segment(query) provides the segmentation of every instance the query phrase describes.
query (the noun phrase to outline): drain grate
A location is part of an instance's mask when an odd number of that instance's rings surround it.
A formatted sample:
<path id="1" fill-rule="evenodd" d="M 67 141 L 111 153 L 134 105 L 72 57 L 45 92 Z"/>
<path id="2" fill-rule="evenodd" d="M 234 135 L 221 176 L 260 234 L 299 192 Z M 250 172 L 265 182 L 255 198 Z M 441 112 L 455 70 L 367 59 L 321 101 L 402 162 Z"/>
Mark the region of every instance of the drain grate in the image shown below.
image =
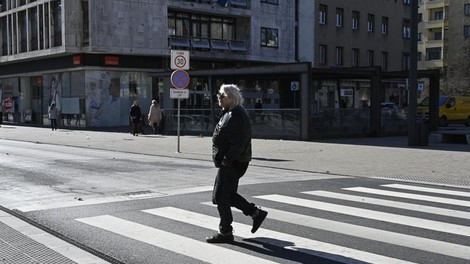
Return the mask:
<path id="1" fill-rule="evenodd" d="M 2 222 L 0 222 L 0 232 L 2 236 L 0 239 L 0 263 L 3 264 L 11 263 L 20 264 L 44 263 L 53 264 L 55 263 L 60 264 L 78 264 L 55 251 L 38 242 L 14 229 Z"/>
<path id="2" fill-rule="evenodd" d="M 461 180 L 447 179 L 431 179 L 426 177 L 414 176 L 398 174 L 394 174 L 390 175 L 383 175 L 376 178 L 392 179 L 405 181 L 416 182 L 442 185 L 456 187 L 466 187 L 464 188 L 470 187 L 470 181 Z"/>

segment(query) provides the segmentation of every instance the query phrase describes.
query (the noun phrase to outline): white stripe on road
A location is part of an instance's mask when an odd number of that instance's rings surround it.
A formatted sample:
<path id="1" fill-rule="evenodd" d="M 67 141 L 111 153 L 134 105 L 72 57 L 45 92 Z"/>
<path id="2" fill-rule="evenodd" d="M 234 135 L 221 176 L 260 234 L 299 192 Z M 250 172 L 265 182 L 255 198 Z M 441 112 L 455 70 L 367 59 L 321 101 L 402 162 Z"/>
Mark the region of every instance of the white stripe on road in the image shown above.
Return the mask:
<path id="1" fill-rule="evenodd" d="M 343 263 L 358 263 L 358 261 L 369 263 L 413 263 L 372 253 L 335 245 L 287 234 L 269 230 L 263 228 L 258 230 L 256 234 L 251 234 L 249 230 L 251 230 L 251 226 L 233 222 L 233 226 L 236 231 L 236 235 L 242 237 L 279 247 L 329 259 Z M 204 228 L 211 229 L 219 225 L 219 218 L 170 207 L 145 210 L 143 212 L 194 225 Z M 204 203 L 211 205 L 211 203 Z"/>
<path id="2" fill-rule="evenodd" d="M 466 197 L 470 197 L 470 192 L 457 191 L 441 189 L 436 188 L 424 187 L 407 185 L 399 184 L 389 184 L 385 185 L 381 185 L 389 188 L 395 188 L 400 189 L 411 190 L 416 191 L 433 193 L 444 194 L 449 195 Z"/>
<path id="3" fill-rule="evenodd" d="M 470 247 L 431 239 L 414 236 L 356 225 L 299 214 L 264 207 L 262 208 L 269 212 L 268 218 L 280 221 L 298 225 L 342 234 L 396 245 L 440 254 L 470 260 Z"/>
<path id="4" fill-rule="evenodd" d="M 432 196 L 415 194 L 398 192 L 382 190 L 370 188 L 362 187 L 353 187 L 349 188 L 344 188 L 344 190 L 374 194 L 403 198 L 411 199 L 416 200 L 433 202 L 438 203 L 456 205 L 461 206 L 470 207 L 470 201 L 464 201 L 456 199 L 444 198 Z"/>
<path id="5" fill-rule="evenodd" d="M 75 219 L 78 221 L 93 226 L 124 236 L 184 255 L 210 263 L 231 263 L 235 264 L 242 263 L 276 263 L 267 260 L 214 245 L 181 236 L 133 222 L 108 215 L 104 215 L 94 217 Z"/>
<path id="6" fill-rule="evenodd" d="M 443 208 L 421 205 L 388 200 L 372 198 L 364 196 L 358 196 L 339 193 L 330 192 L 326 191 L 310 191 L 302 193 L 318 196 L 330 198 L 350 201 L 362 203 L 371 204 L 414 211 L 422 212 L 432 214 L 441 215 L 449 217 L 461 218 L 470 220 L 470 212 L 461 211 Z"/>
<path id="7" fill-rule="evenodd" d="M 309 200 L 281 195 L 264 195 L 262 196 L 255 196 L 255 198 L 263 199 L 283 203 L 299 206 L 315 209 L 327 211 L 359 217 L 410 226 L 431 230 L 461 235 L 470 237 L 470 227 L 425 219 L 394 214 L 365 209 L 346 206 L 323 202 Z"/>

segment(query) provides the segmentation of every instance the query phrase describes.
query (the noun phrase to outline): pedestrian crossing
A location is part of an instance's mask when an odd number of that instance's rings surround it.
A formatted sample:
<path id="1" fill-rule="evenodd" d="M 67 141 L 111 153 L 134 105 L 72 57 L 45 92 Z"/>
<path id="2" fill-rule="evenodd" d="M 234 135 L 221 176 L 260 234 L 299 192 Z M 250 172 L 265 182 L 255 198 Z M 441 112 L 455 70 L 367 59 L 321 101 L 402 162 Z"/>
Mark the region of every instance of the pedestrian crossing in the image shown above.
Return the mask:
<path id="1" fill-rule="evenodd" d="M 314 258 L 321 258 L 340 263 L 470 263 L 470 225 L 469 192 L 452 190 L 444 187 L 424 187 L 417 184 L 384 184 L 373 187 L 360 186 L 339 188 L 334 190 L 317 190 L 305 191 L 287 195 L 275 193 L 253 196 L 257 204 L 269 204 L 262 208 L 269 212 L 267 220 L 255 234 L 251 234 L 251 224 L 234 222 L 236 241 L 250 242 L 267 246 L 273 246 L 287 251 L 298 252 Z M 237 250 L 236 248 L 205 243 L 203 236 L 200 240 L 170 232 L 163 227 L 156 228 L 110 215 L 101 215 L 75 219 L 79 222 L 163 249 L 195 259 L 195 262 L 218 263 L 288 263 L 279 256 L 273 257 Z M 174 223 L 189 225 L 195 228 L 215 230 L 220 222 L 216 215 L 208 215 L 195 209 L 179 208 L 172 205 L 142 210 L 145 215 L 161 218 Z M 338 236 L 352 243 L 327 239 L 317 234 L 321 232 Z M 399 250 L 375 250 L 367 247 L 376 243 L 383 247 L 392 247 Z M 309 230 L 303 236 L 292 230 L 301 229 Z M 216 207 L 210 202 L 201 202 L 202 207 Z M 234 220 L 243 219 L 234 214 Z M 346 217 L 358 221 L 345 221 Z M 293 228 L 280 228 L 290 226 Z"/>

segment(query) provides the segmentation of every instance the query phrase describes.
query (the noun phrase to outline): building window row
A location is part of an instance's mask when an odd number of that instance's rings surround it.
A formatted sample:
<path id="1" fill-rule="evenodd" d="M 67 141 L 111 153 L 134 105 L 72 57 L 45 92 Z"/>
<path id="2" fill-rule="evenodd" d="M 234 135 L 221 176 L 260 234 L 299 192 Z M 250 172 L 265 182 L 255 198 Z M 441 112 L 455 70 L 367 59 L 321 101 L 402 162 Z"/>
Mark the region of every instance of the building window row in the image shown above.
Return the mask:
<path id="1" fill-rule="evenodd" d="M 328 46 L 324 44 L 320 44 L 319 47 L 318 57 L 318 61 L 320 65 L 328 65 Z M 344 66 L 344 47 L 336 46 L 335 49 L 335 66 Z M 354 47 L 351 51 L 351 67 L 360 67 L 360 49 Z M 361 65 L 370 67 L 375 66 L 375 50 L 367 50 L 366 54 L 367 58 L 367 65 Z M 389 58 L 388 52 L 381 52 L 381 60 L 380 65 L 383 70 L 388 70 Z"/>
<path id="2" fill-rule="evenodd" d="M 206 4 L 211 4 L 211 5 L 216 3 L 221 6 L 226 7 L 236 7 L 245 8 L 248 6 L 247 1 L 248 0 L 184 0 L 182 1 L 188 2 Z M 272 0 L 268 2 L 277 2 L 277 0 Z"/>
<path id="3" fill-rule="evenodd" d="M 172 11 L 168 10 L 168 24 L 169 46 L 188 48 L 203 49 L 231 50 L 234 51 L 246 51 L 246 47 L 245 40 L 237 40 L 236 33 L 236 18 L 207 15 Z"/>
<path id="4" fill-rule="evenodd" d="M 48 1 L 40 2 L 35 6 L 15 12 L 6 13 L 0 16 L 0 27 L 2 31 L 1 37 L 1 55 L 3 56 L 38 50 L 47 49 L 62 45 L 62 8 L 60 0 L 52 0 Z M 12 8 L 36 1 L 2 1 L 2 4 L 6 4 L 8 8 Z"/>
<path id="5" fill-rule="evenodd" d="M 319 8 L 318 19 L 320 25 L 328 25 L 328 6 L 320 3 Z M 335 13 L 335 26 L 342 29 L 345 25 L 345 16 L 343 8 L 336 8 Z M 361 16 L 360 11 L 352 10 L 351 25 L 352 30 L 360 30 L 361 24 Z M 367 14 L 366 28 L 367 32 L 372 33 L 376 31 L 376 16 L 373 14 Z M 389 25 L 390 21 L 389 17 L 381 16 L 380 33 L 384 35 L 389 35 Z M 403 19 L 402 26 L 402 37 L 406 39 L 410 38 L 410 24 L 411 24 L 409 19 Z M 437 17 L 442 17 L 443 13 L 436 12 L 435 15 Z"/>

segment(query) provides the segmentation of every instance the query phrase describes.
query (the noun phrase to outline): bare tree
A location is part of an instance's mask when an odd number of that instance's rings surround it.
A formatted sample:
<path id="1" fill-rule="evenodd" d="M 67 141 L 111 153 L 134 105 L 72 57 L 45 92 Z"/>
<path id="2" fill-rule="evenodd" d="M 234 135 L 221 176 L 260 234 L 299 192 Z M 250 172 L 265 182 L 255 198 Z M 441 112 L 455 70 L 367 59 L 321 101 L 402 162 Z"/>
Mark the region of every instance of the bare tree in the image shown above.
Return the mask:
<path id="1" fill-rule="evenodd" d="M 447 68 L 447 73 L 442 80 L 441 85 L 441 95 L 459 95 L 470 96 L 470 54 L 461 54 L 463 56 L 455 57 L 451 60 L 449 60 L 449 64 Z"/>

